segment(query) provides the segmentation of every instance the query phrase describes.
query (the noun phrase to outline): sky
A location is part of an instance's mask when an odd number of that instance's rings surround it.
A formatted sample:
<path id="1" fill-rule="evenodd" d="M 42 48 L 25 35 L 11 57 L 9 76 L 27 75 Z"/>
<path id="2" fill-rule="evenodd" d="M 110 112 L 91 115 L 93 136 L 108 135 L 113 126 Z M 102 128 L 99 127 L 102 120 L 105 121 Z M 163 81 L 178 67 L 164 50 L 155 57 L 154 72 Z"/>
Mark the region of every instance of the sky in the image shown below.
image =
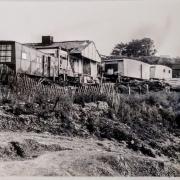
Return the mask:
<path id="1" fill-rule="evenodd" d="M 165 55 L 173 57 L 180 56 L 180 0 L 110 0 L 112 1 L 104 0 L 71 0 L 67 1 L 59 0 L 24 0 L 26 1 L 18 0 L 0 0 L 0 40 L 14 40 L 21 43 L 32 42 L 41 42 L 41 35 L 51 35 L 54 37 L 54 41 L 79 40 L 92 40 L 94 41 L 99 52 L 104 55 L 109 55 L 116 44 L 122 42 L 126 43 L 134 39 L 142 39 L 140 38 L 148 37 L 154 40 L 155 46 L 158 51 L 157 55 Z"/>

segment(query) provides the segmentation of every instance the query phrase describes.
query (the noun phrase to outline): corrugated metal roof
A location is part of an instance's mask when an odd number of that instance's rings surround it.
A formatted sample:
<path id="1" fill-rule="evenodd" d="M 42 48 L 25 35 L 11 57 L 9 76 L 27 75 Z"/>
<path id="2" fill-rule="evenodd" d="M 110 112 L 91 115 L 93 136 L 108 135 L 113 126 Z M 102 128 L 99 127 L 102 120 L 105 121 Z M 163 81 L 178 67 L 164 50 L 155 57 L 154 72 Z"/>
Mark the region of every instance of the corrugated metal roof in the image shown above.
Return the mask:
<path id="1" fill-rule="evenodd" d="M 69 41 L 57 42 L 53 42 L 53 43 L 48 45 L 40 43 L 27 43 L 26 45 L 33 47 L 37 49 L 50 48 L 60 48 L 70 51 L 72 53 L 79 53 L 89 45 L 92 41 L 86 40 L 82 41 Z"/>

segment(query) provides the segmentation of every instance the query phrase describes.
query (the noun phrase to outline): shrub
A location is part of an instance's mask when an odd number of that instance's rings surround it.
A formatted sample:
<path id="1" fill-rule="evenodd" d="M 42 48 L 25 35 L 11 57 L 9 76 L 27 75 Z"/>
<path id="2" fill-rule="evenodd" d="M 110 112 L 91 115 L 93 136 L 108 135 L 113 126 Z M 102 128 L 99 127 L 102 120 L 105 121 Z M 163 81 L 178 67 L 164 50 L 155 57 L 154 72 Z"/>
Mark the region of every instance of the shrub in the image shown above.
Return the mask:
<path id="1" fill-rule="evenodd" d="M 74 97 L 74 103 L 78 104 L 82 104 L 92 102 L 103 101 L 107 101 L 108 99 L 107 94 L 101 93 L 94 91 L 95 92 L 90 92 L 82 93 L 84 92 L 80 93 L 76 93 Z"/>

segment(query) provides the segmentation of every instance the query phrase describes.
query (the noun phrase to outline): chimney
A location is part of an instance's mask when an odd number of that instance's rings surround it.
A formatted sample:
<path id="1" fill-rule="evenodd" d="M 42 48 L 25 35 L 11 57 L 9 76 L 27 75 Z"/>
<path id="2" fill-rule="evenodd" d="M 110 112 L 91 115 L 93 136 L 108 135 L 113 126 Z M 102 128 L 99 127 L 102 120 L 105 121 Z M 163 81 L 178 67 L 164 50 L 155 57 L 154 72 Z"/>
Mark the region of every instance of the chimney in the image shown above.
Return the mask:
<path id="1" fill-rule="evenodd" d="M 47 45 L 49 45 L 53 43 L 53 36 L 42 36 L 42 44 Z"/>

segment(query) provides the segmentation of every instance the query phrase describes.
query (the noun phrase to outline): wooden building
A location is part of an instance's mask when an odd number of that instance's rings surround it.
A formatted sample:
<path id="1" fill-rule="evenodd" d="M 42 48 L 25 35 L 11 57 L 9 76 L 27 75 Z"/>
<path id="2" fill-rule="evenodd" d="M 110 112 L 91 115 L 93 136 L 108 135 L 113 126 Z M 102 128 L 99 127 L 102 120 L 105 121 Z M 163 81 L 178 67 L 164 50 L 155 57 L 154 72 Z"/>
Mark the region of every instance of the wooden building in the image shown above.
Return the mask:
<path id="1" fill-rule="evenodd" d="M 172 69 L 170 67 L 163 65 L 151 65 L 150 68 L 150 78 L 153 79 L 171 79 L 172 77 Z"/>
<path id="2" fill-rule="evenodd" d="M 88 81 L 88 79 L 96 79 L 98 76 L 98 67 L 101 63 L 101 58 L 97 50 L 94 42 L 92 41 L 87 40 L 83 41 L 71 41 L 55 42 L 53 41 L 53 37 L 49 36 L 42 36 L 42 42 L 40 43 L 31 43 L 25 44 L 29 46 L 50 54 L 58 58 L 59 76 L 64 75 L 68 76 L 69 77 L 82 77 L 82 78 L 84 82 Z"/>
<path id="3" fill-rule="evenodd" d="M 58 76 L 58 66 L 57 61 L 55 57 L 48 54 L 42 52 L 31 47 L 26 46 L 14 41 L 0 41 L 0 74 L 5 73 L 3 74 L 16 73 L 23 73 L 36 76 L 49 77 L 54 77 Z"/>
<path id="4" fill-rule="evenodd" d="M 172 77 L 172 69 L 166 66 L 162 65 L 151 65 L 138 60 L 126 58 L 127 57 L 117 58 L 109 58 L 105 57 L 103 61 L 104 71 L 104 75 L 108 77 L 109 76 L 120 76 L 138 79 L 146 79 L 144 80 L 153 79 L 171 79 Z"/>
<path id="5" fill-rule="evenodd" d="M 121 58 L 119 59 L 113 59 L 105 60 L 104 63 L 105 71 L 105 75 L 118 75 L 126 77 L 141 79 L 149 79 L 150 75 L 150 65 L 146 63 L 139 61 L 126 58 Z"/>

